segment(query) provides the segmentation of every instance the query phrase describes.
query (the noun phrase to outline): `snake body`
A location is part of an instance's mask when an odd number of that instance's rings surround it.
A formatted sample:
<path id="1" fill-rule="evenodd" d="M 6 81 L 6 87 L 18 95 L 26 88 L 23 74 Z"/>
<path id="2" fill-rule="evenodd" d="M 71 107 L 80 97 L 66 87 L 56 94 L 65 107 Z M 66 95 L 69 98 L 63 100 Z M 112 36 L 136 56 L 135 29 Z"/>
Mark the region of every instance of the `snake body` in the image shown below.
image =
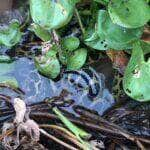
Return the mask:
<path id="1" fill-rule="evenodd" d="M 86 88 L 88 91 L 88 96 L 92 99 L 96 98 L 98 95 L 102 93 L 104 86 L 105 86 L 103 80 L 104 82 L 104 76 L 105 75 L 101 74 L 96 73 L 96 72 L 93 68 L 89 67 L 88 69 L 77 70 L 73 71 L 66 71 L 63 73 L 67 74 L 68 78 L 69 81 L 73 82 L 73 85 L 83 88 Z"/>

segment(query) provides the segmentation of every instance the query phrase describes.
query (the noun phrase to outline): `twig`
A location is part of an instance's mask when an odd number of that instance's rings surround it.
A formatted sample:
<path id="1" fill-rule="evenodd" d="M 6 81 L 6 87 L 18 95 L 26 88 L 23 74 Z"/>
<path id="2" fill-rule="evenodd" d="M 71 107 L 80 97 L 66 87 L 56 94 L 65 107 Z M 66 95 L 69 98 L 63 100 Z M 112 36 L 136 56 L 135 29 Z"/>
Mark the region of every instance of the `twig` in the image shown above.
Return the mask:
<path id="1" fill-rule="evenodd" d="M 111 129 L 115 132 L 113 133 L 117 133 L 123 136 L 127 139 L 131 141 L 136 143 L 141 149 L 145 147 L 143 146 L 142 145 L 140 141 L 142 141 L 146 143 L 150 143 L 150 140 L 149 140 L 135 136 L 131 134 L 130 133 L 119 126 L 113 123 L 109 122 L 101 117 L 97 115 L 93 114 L 88 113 L 90 112 L 84 112 L 83 115 L 81 111 L 80 114 L 81 115 L 82 115 L 86 118 L 87 118 L 88 121 L 91 121 L 91 119 L 96 120 L 97 120 L 97 123 L 101 125 L 102 123 L 103 125 L 103 126 L 109 129 Z"/>
<path id="2" fill-rule="evenodd" d="M 108 133 L 120 135 L 118 132 L 116 133 L 115 134 L 113 130 L 112 132 L 112 130 L 105 127 L 102 127 L 93 123 L 89 123 L 88 121 L 82 120 L 77 119 L 69 118 L 70 121 L 77 124 L 78 125 L 84 126 L 95 131 L 95 130 L 98 131 L 104 131 Z M 56 115 L 52 114 L 38 112 L 32 113 L 34 112 L 31 112 L 30 117 L 35 119 L 35 121 L 38 117 L 43 119 L 45 117 L 46 119 L 50 118 L 48 119 L 54 119 L 59 120 L 59 119 Z"/>
<path id="3" fill-rule="evenodd" d="M 55 130 L 59 133 L 62 135 L 60 136 L 62 136 L 67 139 L 69 140 L 79 147 L 79 148 L 84 149 L 84 146 L 79 142 L 78 141 L 76 137 L 77 136 L 75 136 L 70 132 L 64 128 L 59 126 L 53 125 L 41 124 L 43 125 L 38 125 L 42 128 L 50 128 Z M 62 134 L 62 132 L 66 133 L 64 134 Z"/>
<path id="4" fill-rule="evenodd" d="M 0 141 L 2 141 L 5 136 L 8 136 L 12 134 L 15 130 L 16 129 L 10 129 L 7 131 L 5 132 L 7 133 L 0 135 Z"/>
<path id="5" fill-rule="evenodd" d="M 111 123 L 106 121 L 102 118 L 101 122 L 100 120 L 98 121 L 97 119 L 97 124 L 95 124 L 85 120 L 79 120 L 79 117 L 78 119 L 70 118 L 69 119 L 70 121 L 79 125 L 85 126 L 86 127 L 95 131 L 95 130 L 98 131 L 103 131 L 107 133 L 113 134 L 121 136 L 121 135 L 127 139 L 133 142 L 142 141 L 142 142 L 150 144 L 150 140 L 146 139 L 147 138 L 142 138 L 132 135 L 125 130 L 120 127 L 119 126 L 119 130 L 117 125 L 113 124 L 113 126 L 110 125 L 113 123 Z M 33 113 L 29 114 L 34 118 L 37 119 L 37 117 L 43 118 L 46 117 L 46 118 L 59 120 L 57 116 L 53 114 L 43 113 L 39 113 L 35 112 L 37 113 Z M 103 126 L 98 124 L 104 124 L 105 121 L 105 123 L 107 122 L 107 125 Z M 92 119 L 93 120 L 95 120 L 94 116 Z M 91 118 L 89 118 L 90 120 L 91 122 Z M 109 123 L 109 127 L 108 124 L 108 122 Z M 86 118 L 88 118 L 87 116 Z"/>
<path id="6" fill-rule="evenodd" d="M 143 145 L 138 139 L 136 142 L 140 149 L 142 150 L 146 150 L 146 149 Z"/>
<path id="7" fill-rule="evenodd" d="M 74 135 L 70 132 L 64 128 L 59 126 L 54 125 L 42 124 L 38 126 L 42 127 L 40 128 L 49 128 L 62 131 L 73 138 L 77 139 L 75 135 Z"/>
<path id="8" fill-rule="evenodd" d="M 8 88 L 19 94 L 21 94 L 25 95 L 25 92 L 19 88 L 15 88 L 11 86 L 1 83 L 0 82 L 0 87 L 3 88 Z"/>
<path id="9" fill-rule="evenodd" d="M 6 95 L 0 94 L 0 99 L 6 100 L 5 101 L 10 103 L 11 97 L 10 97 Z"/>
<path id="10" fill-rule="evenodd" d="M 44 135 L 50 139 L 51 139 L 58 143 L 71 150 L 79 150 L 66 143 L 60 140 L 52 135 L 51 135 L 44 130 L 42 129 L 40 129 L 40 132 Z"/>

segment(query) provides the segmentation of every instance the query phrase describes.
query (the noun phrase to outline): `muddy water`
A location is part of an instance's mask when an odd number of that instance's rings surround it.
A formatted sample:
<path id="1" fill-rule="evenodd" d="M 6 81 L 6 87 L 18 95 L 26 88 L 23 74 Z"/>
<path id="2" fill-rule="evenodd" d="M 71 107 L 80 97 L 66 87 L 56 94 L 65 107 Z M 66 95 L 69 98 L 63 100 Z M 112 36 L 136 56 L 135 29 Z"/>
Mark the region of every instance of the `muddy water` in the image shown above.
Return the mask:
<path id="1" fill-rule="evenodd" d="M 20 58 L 14 62 L 13 61 L 14 66 L 12 71 L 8 72 L 9 76 L 12 76 L 16 78 L 19 84 L 19 86 L 25 93 L 24 97 L 22 94 L 22 96 L 28 105 L 35 103 L 41 102 L 42 101 L 46 98 L 52 98 L 56 96 L 59 96 L 62 91 L 64 90 L 68 91 L 69 94 L 64 98 L 67 99 L 73 100 L 74 103 L 69 107 L 65 109 L 70 112 L 74 112 L 72 108 L 74 106 L 83 106 L 92 110 L 97 111 L 100 115 L 114 104 L 114 100 L 108 88 L 106 87 L 105 82 L 105 77 L 103 74 L 95 72 L 98 76 L 99 77 L 98 84 L 101 85 L 97 95 L 98 96 L 94 97 L 89 96 L 89 88 L 87 84 L 80 74 L 79 75 L 73 74 L 62 74 L 62 76 L 56 81 L 51 80 L 39 74 L 34 65 L 34 62 L 30 59 L 23 57 L 24 58 Z M 17 96 L 19 95 L 14 92 L 9 92 L 8 90 L 4 90 L 0 89 L 0 94 L 4 94 L 12 97 L 12 98 Z M 94 79 L 88 75 L 87 79 L 92 81 Z M 88 74 L 83 71 L 80 70 L 81 72 L 86 74 Z M 76 84 L 71 82 L 73 79 Z M 94 88 L 97 88 L 93 85 L 90 85 Z M 92 89 L 95 90 L 97 89 Z"/>

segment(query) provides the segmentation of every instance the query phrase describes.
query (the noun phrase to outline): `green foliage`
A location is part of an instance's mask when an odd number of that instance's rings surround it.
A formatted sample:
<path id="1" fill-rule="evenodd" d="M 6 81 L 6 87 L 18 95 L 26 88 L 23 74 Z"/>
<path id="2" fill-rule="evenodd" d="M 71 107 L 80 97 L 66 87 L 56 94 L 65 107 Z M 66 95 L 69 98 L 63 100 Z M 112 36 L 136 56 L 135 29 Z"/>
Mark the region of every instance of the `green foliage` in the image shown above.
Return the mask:
<path id="1" fill-rule="evenodd" d="M 0 45 L 5 45 L 3 46 L 11 47 L 18 43 L 21 39 L 22 33 L 20 31 L 20 25 L 18 21 L 17 20 L 13 20 L 8 27 L 4 27 L 0 29 Z"/>
<path id="2" fill-rule="evenodd" d="M 73 52 L 70 56 L 67 61 L 67 69 L 70 70 L 76 70 L 81 68 L 84 64 L 86 60 L 87 56 L 87 50 L 83 48 L 79 49 Z"/>
<path id="3" fill-rule="evenodd" d="M 32 18 L 35 23 L 48 30 L 55 29 L 59 28 L 67 24 L 70 20 L 72 18 L 75 4 L 76 1 L 64 0 L 59 1 L 49 0 L 30 0 L 30 9 Z"/>
<path id="4" fill-rule="evenodd" d="M 86 31 L 84 35 L 84 43 L 88 46 L 94 49 L 99 50 L 107 50 L 108 48 L 108 43 L 104 40 L 99 37 L 97 33 L 93 28 L 89 27 Z"/>
<path id="5" fill-rule="evenodd" d="M 140 27 L 147 23 L 150 18 L 150 8 L 145 0 L 111 0 L 108 6 L 108 11 L 113 22 L 121 26 L 129 28 L 135 28 Z"/>
<path id="6" fill-rule="evenodd" d="M 4 62 L 8 63 L 12 61 L 13 60 L 9 57 L 11 56 L 4 55 L 0 55 L 0 63 L 4 63 Z"/>
<path id="7" fill-rule="evenodd" d="M 107 2 L 108 4 L 109 0 L 93 0 L 95 1 L 102 4 L 103 5 L 107 5 Z"/>
<path id="8" fill-rule="evenodd" d="M 68 37 L 62 40 L 62 46 L 65 50 L 72 51 L 78 48 L 80 44 L 80 42 L 78 38 L 76 37 Z"/>
<path id="9" fill-rule="evenodd" d="M 136 100 L 141 101 L 150 101 L 150 93 L 149 95 L 150 89 L 150 59 L 148 59 L 147 63 L 144 59 L 144 57 L 143 50 L 142 50 L 140 42 L 135 42 L 133 46 L 132 55 L 129 63 L 126 69 L 123 82 L 123 86 L 126 93 L 131 97 Z"/>
<path id="10" fill-rule="evenodd" d="M 14 63 L 0 63 L 0 69 L 1 67 L 0 72 L 0 84 L 2 84 L 13 87 L 14 88 L 18 88 L 19 87 L 18 83 L 16 79 L 10 75 L 8 74 L 14 70 Z"/>
<path id="11" fill-rule="evenodd" d="M 141 40 L 141 46 L 143 50 L 144 54 L 149 54 L 150 52 L 150 42 L 145 42 Z"/>
<path id="12" fill-rule="evenodd" d="M 100 10 L 98 16 L 98 26 L 97 28 L 99 37 L 105 41 L 108 45 L 109 48 L 115 49 L 117 50 L 128 49 L 132 47 L 132 43 L 136 40 L 140 38 L 142 34 L 143 28 L 129 29 L 122 27 L 113 23 L 110 18 L 108 12 L 104 10 Z"/>
<path id="13" fill-rule="evenodd" d="M 38 25 L 33 23 L 30 27 L 29 29 L 35 33 L 37 37 L 38 36 L 42 41 L 47 42 L 45 41 L 50 41 L 51 40 L 51 36 L 49 32 Z"/>
<path id="14" fill-rule="evenodd" d="M 52 79 L 57 77 L 59 75 L 60 71 L 60 64 L 56 56 L 57 51 L 55 50 L 58 48 L 54 47 L 52 49 L 48 51 L 45 55 L 37 57 L 35 57 L 35 65 L 39 72 L 45 76 L 49 78 L 53 78 Z"/>

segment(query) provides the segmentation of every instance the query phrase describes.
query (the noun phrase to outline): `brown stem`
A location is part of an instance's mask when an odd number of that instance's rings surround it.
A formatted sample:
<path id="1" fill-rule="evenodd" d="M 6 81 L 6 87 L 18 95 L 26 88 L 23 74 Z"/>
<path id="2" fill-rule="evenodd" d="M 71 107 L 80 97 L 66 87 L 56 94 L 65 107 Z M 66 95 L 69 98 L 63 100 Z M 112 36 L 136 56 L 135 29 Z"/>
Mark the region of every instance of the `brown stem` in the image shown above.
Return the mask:
<path id="1" fill-rule="evenodd" d="M 66 129 L 59 126 L 54 125 L 50 125 L 42 124 L 38 126 L 42 127 L 40 128 L 48 128 L 56 130 L 60 135 L 69 140 L 79 147 L 79 148 L 84 149 L 84 146 L 77 140 L 76 136 L 75 136 L 67 130 Z M 64 133 L 66 134 L 63 134 Z"/>
<path id="2" fill-rule="evenodd" d="M 56 142 L 71 150 L 79 150 L 66 143 L 60 140 L 52 135 L 51 135 L 44 130 L 42 129 L 40 129 L 40 132 L 48 138 L 55 141 Z"/>

